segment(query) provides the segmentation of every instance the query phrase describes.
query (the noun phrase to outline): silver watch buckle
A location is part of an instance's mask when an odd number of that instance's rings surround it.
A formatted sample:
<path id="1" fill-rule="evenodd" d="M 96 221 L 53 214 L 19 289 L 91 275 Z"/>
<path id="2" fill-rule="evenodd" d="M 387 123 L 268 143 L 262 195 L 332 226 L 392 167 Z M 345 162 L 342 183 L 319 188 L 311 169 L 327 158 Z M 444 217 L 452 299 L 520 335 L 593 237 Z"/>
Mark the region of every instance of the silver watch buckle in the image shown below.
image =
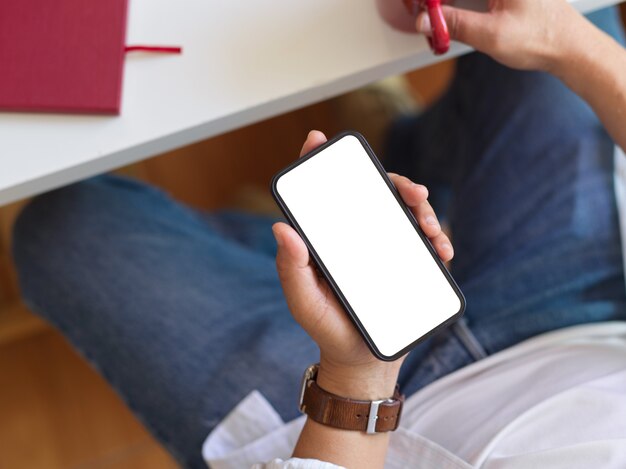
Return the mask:
<path id="1" fill-rule="evenodd" d="M 392 403 L 394 401 L 391 399 L 384 399 L 380 400 L 371 401 L 370 406 L 368 417 L 366 432 L 368 434 L 376 434 L 376 425 L 378 418 L 378 412 L 380 405 L 386 402 Z"/>
<path id="2" fill-rule="evenodd" d="M 305 413 L 303 402 L 306 389 L 310 382 L 316 379 L 319 367 L 319 364 L 313 364 L 308 367 L 305 371 L 302 378 L 299 402 L 299 406 L 298 407 L 301 413 Z"/>

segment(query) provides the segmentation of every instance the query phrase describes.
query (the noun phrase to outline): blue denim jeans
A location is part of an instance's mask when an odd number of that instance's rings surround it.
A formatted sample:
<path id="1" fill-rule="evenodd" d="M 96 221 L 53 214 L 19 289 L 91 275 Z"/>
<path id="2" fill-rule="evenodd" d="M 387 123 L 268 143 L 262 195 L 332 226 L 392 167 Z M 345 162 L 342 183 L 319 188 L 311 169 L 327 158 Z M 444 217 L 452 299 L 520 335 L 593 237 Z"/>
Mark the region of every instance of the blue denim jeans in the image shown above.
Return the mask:
<path id="1" fill-rule="evenodd" d="M 127 179 L 105 175 L 37 197 L 22 213 L 15 226 L 14 254 L 24 297 L 33 310 L 54 324 L 118 391 L 137 415 L 186 467 L 202 468 L 201 443 L 214 426 L 251 390 L 260 389 L 285 420 L 296 417 L 299 380 L 304 367 L 318 359 L 318 348 L 290 317 L 274 268 L 275 245 L 270 228 L 273 219 L 234 213 L 203 214 L 177 203 L 155 188 Z M 443 99 L 423 115 L 398 121 L 391 129 L 385 166 L 434 187 L 441 213 L 450 219 L 456 251 L 453 272 L 468 300 L 465 320 L 419 346 L 404 364 L 399 382 L 407 394 L 467 364 L 537 334 L 575 324 L 626 318 L 626 298 L 612 176 L 613 144 L 590 108 L 558 81 L 545 74 L 512 71 L 477 53 L 459 59 L 456 79 Z M 616 37 L 622 33 L 614 10 L 604 10 L 591 18 Z"/>

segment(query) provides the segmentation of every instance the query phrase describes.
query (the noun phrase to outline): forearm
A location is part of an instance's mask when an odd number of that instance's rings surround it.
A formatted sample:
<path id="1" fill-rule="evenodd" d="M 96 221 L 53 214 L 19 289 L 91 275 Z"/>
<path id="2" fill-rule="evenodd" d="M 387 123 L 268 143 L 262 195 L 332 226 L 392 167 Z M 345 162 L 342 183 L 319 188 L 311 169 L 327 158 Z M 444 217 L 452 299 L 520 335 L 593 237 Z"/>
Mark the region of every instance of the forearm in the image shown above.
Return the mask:
<path id="1" fill-rule="evenodd" d="M 568 28 L 570 32 L 558 57 L 554 60 L 551 71 L 591 106 L 613 139 L 622 149 L 626 149 L 626 50 L 612 38 L 581 17 L 579 21 Z"/>

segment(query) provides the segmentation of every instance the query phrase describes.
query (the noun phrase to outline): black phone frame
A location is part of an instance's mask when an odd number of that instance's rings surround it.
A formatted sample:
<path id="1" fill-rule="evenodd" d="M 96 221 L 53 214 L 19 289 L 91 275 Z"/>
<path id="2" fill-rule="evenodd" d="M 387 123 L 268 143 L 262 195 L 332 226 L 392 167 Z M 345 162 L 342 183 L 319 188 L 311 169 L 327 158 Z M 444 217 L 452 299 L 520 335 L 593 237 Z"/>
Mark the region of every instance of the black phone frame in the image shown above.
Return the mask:
<path id="1" fill-rule="evenodd" d="M 441 260 L 427 237 L 423 232 L 414 216 L 402 199 L 395 186 L 388 176 L 386 171 L 366 140 L 361 134 L 355 131 L 348 130 L 340 133 L 320 146 L 300 158 L 273 176 L 270 189 L 274 199 L 290 224 L 298 233 L 307 247 L 311 256 L 319 270 L 323 275 L 340 304 L 344 307 L 350 319 L 364 339 L 368 347 L 375 357 L 383 361 L 394 361 L 405 355 L 416 346 L 460 319 L 466 309 L 466 301 L 464 296 L 457 284 Z M 360 321 L 357 315 L 343 294 L 309 240 L 277 190 L 277 183 L 281 177 L 335 143 L 347 136 L 352 136 L 357 138 L 364 148 L 370 159 L 387 185 L 425 245 L 459 299 L 461 305 L 459 311 L 445 321 L 410 344 L 393 356 L 388 356 L 381 353 Z"/>

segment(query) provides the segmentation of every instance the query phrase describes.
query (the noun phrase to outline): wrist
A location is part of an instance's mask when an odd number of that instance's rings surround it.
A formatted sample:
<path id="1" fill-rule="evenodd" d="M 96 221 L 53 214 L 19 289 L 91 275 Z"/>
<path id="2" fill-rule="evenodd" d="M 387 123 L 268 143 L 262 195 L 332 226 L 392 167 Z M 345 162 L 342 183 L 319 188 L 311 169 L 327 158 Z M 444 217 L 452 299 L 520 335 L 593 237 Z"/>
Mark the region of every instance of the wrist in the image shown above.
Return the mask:
<path id="1" fill-rule="evenodd" d="M 571 78 L 572 74 L 579 74 L 581 67 L 599 43 L 603 33 L 599 30 L 583 16 L 570 7 L 571 11 L 570 17 L 567 21 L 563 21 L 564 26 L 557 34 L 554 44 L 546 58 L 544 70 L 554 75 L 558 78 L 566 82 Z"/>
<path id="2" fill-rule="evenodd" d="M 317 384 L 326 391 L 339 396 L 359 400 L 375 400 L 388 398 L 393 395 L 397 381 L 402 359 L 395 362 L 373 362 L 362 365 L 349 366 L 337 364 L 321 356 L 320 365 L 317 377 Z"/>

